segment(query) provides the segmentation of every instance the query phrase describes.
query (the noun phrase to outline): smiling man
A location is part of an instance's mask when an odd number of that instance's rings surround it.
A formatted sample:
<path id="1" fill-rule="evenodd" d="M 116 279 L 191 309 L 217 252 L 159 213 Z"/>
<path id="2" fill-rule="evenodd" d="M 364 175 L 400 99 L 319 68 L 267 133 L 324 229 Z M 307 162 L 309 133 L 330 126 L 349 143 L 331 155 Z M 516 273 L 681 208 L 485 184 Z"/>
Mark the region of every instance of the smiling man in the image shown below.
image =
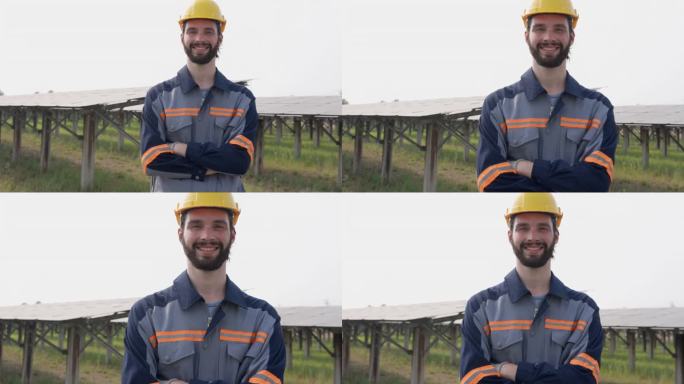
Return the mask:
<path id="1" fill-rule="evenodd" d="M 187 64 L 178 72 L 176 77 L 155 86 L 148 91 L 144 105 L 141 138 L 141 159 L 143 170 L 151 179 L 151 190 L 163 192 L 218 191 L 245 191 L 240 177 L 246 173 L 252 160 L 258 120 L 254 97 L 248 89 L 230 81 L 216 68 L 216 59 L 222 43 L 226 22 L 217 4 L 212 0 L 196 0 L 187 10 L 179 22 L 181 30 L 181 43 L 187 57 Z"/>
<path id="2" fill-rule="evenodd" d="M 523 16 L 526 43 L 533 58 L 532 67 L 523 74 L 519 82 L 490 94 L 484 102 L 479 123 L 480 138 L 477 162 L 477 182 L 479 191 L 608 191 L 613 177 L 613 168 L 617 137 L 612 105 L 607 98 L 598 92 L 583 87 L 567 72 L 566 65 L 575 37 L 575 30 L 579 17 L 570 0 L 534 0 Z"/>
<path id="3" fill-rule="evenodd" d="M 558 230 L 563 214 L 550 193 L 523 193 L 517 197 L 512 207 L 505 215 L 509 228 L 508 237 L 516 257 L 516 266 L 500 284 L 478 293 L 468 301 L 462 325 L 463 340 L 461 366 L 461 384 L 510 383 L 599 383 L 600 361 L 603 339 L 598 307 L 589 296 L 566 287 L 551 271 L 551 261 L 559 235 Z"/>
<path id="4" fill-rule="evenodd" d="M 187 258 L 187 270 L 175 279 L 171 287 L 146 297 L 134 304 L 130 312 L 124 341 L 125 355 L 122 370 L 122 384 L 162 383 L 221 384 L 237 383 L 282 384 L 285 365 L 285 351 L 280 319 L 274 308 L 264 301 L 246 294 L 226 276 L 226 263 L 236 236 L 235 227 L 240 211 L 232 195 L 225 193 L 191 193 L 177 207 L 175 214 L 179 225 L 178 237 Z"/>

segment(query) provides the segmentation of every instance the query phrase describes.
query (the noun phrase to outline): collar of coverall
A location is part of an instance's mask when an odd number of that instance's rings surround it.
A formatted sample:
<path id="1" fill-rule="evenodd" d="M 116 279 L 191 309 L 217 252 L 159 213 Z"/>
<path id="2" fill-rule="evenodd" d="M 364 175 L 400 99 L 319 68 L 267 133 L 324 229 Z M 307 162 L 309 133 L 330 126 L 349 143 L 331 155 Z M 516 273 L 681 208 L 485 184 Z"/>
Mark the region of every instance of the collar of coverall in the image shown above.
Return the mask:
<path id="1" fill-rule="evenodd" d="M 505 283 L 508 289 L 509 297 L 514 304 L 527 295 L 531 295 L 528 289 L 526 288 L 515 269 L 513 269 L 505 278 Z M 568 289 L 552 272 L 549 293 L 562 299 L 566 299 L 568 295 L 567 293 Z"/>
<path id="2" fill-rule="evenodd" d="M 186 270 L 173 281 L 173 287 L 179 298 L 179 302 L 182 309 L 185 310 L 189 309 L 192 305 L 201 300 L 202 298 L 193 286 Z M 247 305 L 242 290 L 227 277 L 226 282 L 226 287 L 224 300 L 242 307 L 246 307 Z"/>
<path id="3" fill-rule="evenodd" d="M 198 88 L 197 84 L 192 77 L 186 64 L 178 71 L 177 75 L 180 81 L 181 89 L 183 93 L 187 93 L 197 87 Z M 230 91 L 232 83 L 217 69 L 216 70 L 214 83 L 213 87 L 219 88 L 224 91 Z"/>
<path id="4" fill-rule="evenodd" d="M 528 101 L 531 101 L 538 96 L 547 93 L 536 77 L 531 67 L 521 77 L 521 82 Z M 583 88 L 568 72 L 566 76 L 564 93 L 572 95 L 576 97 L 581 97 L 583 93 Z"/>

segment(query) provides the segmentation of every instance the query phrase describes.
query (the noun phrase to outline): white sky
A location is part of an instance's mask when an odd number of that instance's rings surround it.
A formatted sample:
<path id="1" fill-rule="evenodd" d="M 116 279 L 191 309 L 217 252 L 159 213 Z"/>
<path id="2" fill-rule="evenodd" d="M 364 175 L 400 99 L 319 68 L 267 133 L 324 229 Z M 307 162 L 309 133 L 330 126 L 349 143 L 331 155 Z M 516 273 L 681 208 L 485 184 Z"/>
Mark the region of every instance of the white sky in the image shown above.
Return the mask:
<path id="1" fill-rule="evenodd" d="M 524 40 L 524 27 L 520 17 L 531 0 L 342 0 L 344 11 L 342 25 L 343 46 L 342 65 L 343 96 L 352 103 L 449 97 L 484 96 L 499 88 L 514 83 L 533 62 Z M 616 105 L 643 104 L 684 104 L 684 49 L 681 19 L 684 12 L 684 2 L 680 0 L 658 0 L 654 2 L 639 0 L 572 0 L 580 15 L 568 70 L 583 86 L 599 88 Z"/>
<path id="2" fill-rule="evenodd" d="M 500 283 L 508 272 L 514 268 L 515 258 L 508 241 L 504 213 L 513 201 L 515 194 L 364 194 L 345 198 L 350 208 L 345 210 L 347 221 L 343 227 L 343 268 L 342 272 L 343 306 L 353 308 L 367 305 L 424 303 L 467 299 L 481 290 Z M 587 292 L 603 308 L 684 306 L 684 292 L 681 287 L 681 274 L 684 269 L 684 250 L 681 245 L 681 222 L 684 215 L 684 196 L 680 194 L 568 194 L 556 195 L 557 202 L 565 214 L 560 229 L 560 236 L 552 266 L 554 273 L 570 288 Z"/>
<path id="3" fill-rule="evenodd" d="M 18 194 L 2 193 L 0 199 L 0 305 L 16 305 L 25 302 L 59 302 L 118 298 L 141 297 L 166 288 L 186 267 L 186 258 L 177 239 L 177 227 L 173 210 L 183 194 Z M 338 243 L 339 209 L 327 195 L 319 194 L 240 194 L 236 199 L 243 212 L 236 227 L 237 235 L 228 266 L 228 275 L 244 290 L 277 306 L 318 305 L 341 305 L 340 257 Z"/>
<path id="4" fill-rule="evenodd" d="M 420 303 L 467 299 L 480 290 L 499 283 L 513 267 L 515 259 L 507 239 L 504 211 L 513 202 L 514 194 L 356 194 L 255 193 L 237 195 L 243 212 L 237 227 L 237 239 L 227 271 L 241 288 L 278 306 L 335 304 L 353 308 L 367 305 Z M 176 236 L 176 225 L 172 210 L 182 195 L 164 194 L 18 194 L 0 193 L 0 305 L 13 305 L 25 302 L 56 302 L 138 297 L 166 288 L 185 267 L 185 258 Z M 680 284 L 684 261 L 684 250 L 681 245 L 681 221 L 684 216 L 683 194 L 562 194 L 555 197 L 565 213 L 552 269 L 569 287 L 589 293 L 602 308 L 684 306 L 684 294 Z"/>
<path id="5" fill-rule="evenodd" d="M 36 92 L 101 89 L 142 86 L 151 86 L 174 76 L 187 61 L 180 42 L 180 31 L 177 22 L 192 0 L 1 0 L 0 5 L 0 46 L 3 50 L 0 74 L 0 89 L 6 94 L 24 94 Z M 231 80 L 251 79 L 250 88 L 256 96 L 319 95 L 336 95 L 340 93 L 340 21 L 337 0 L 263 0 L 237 1 L 217 0 L 228 22 L 217 67 Z"/>

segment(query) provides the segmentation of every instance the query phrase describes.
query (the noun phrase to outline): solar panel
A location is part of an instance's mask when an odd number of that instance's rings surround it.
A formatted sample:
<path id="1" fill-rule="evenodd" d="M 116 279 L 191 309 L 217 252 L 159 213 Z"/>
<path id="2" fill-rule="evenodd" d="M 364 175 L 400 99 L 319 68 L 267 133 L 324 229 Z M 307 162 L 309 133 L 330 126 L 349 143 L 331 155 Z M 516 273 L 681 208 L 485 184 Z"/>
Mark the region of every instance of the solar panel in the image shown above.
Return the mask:
<path id="1" fill-rule="evenodd" d="M 111 316 L 128 312 L 137 299 L 130 298 L 126 299 L 87 301 L 61 303 L 29 304 L 16 306 L 0 307 L 0 320 L 25 320 L 48 321 L 63 321 L 81 319 L 94 319 Z"/>
<path id="2" fill-rule="evenodd" d="M 467 97 L 465 98 L 452 98 L 400 101 L 378 103 L 362 104 L 351 104 L 342 106 L 342 112 L 344 116 L 367 116 L 390 117 L 424 117 L 438 115 L 449 115 L 469 113 L 473 113 L 478 114 L 485 97 Z"/>
<path id="3" fill-rule="evenodd" d="M 342 314 L 343 320 L 354 321 L 378 321 L 395 322 L 410 321 L 422 319 L 440 320 L 443 319 L 461 317 L 465 311 L 466 301 L 451 301 L 449 302 L 443 302 L 420 304 L 370 306 L 362 308 L 347 309 L 343 309 Z"/>

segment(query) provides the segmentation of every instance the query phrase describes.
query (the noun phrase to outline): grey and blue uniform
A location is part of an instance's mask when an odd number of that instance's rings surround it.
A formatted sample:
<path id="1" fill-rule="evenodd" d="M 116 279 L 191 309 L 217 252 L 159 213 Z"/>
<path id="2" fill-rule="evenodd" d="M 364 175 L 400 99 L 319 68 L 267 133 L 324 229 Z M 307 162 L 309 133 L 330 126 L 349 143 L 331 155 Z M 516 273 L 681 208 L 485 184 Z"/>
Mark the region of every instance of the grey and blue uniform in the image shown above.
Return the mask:
<path id="1" fill-rule="evenodd" d="M 213 87 L 208 90 L 201 90 L 185 65 L 174 78 L 154 86 L 148 91 L 143 109 L 141 140 L 141 160 L 144 172 L 151 177 L 151 190 L 162 192 L 229 192 L 244 191 L 241 177 L 246 173 L 253 158 L 258 120 L 254 95 L 245 87 L 229 81 L 217 69 Z M 187 143 L 186 157 L 174 154 L 169 145 L 174 142 Z M 208 169 L 219 173 L 207 176 Z"/>
<path id="2" fill-rule="evenodd" d="M 264 301 L 247 295 L 231 281 L 227 280 L 224 300 L 219 303 L 213 315 L 205 302 L 193 286 L 186 271 L 176 278 L 171 287 L 142 299 L 134 304 L 130 312 L 124 341 L 125 353 L 122 371 L 122 384 L 162 383 L 172 379 L 179 379 L 194 384 L 241 384 L 245 383 L 264 384 L 282 384 L 286 355 L 279 317 L 274 308 Z"/>
<path id="3" fill-rule="evenodd" d="M 530 68 L 521 78 L 519 82 L 490 94 L 485 100 L 479 122 L 480 137 L 477 160 L 478 189 L 482 191 L 607 191 L 613 178 L 614 159 L 618 136 L 612 106 L 608 99 L 600 93 L 583 87 L 567 73 L 564 92 L 555 100 L 549 96 Z M 534 163 L 531 178 L 518 174 L 512 162 L 516 160 L 528 160 Z"/>
<path id="4" fill-rule="evenodd" d="M 603 342 L 603 332 L 600 322 L 599 309 L 594 301 L 587 295 L 567 288 L 554 274 L 551 278 L 550 289 L 539 305 L 535 305 L 535 299 L 523 284 L 518 273 L 514 270 L 507 275 L 502 283 L 476 294 L 468 301 L 462 325 L 463 342 L 460 374 L 462 384 L 512 383 L 500 376 L 494 364 L 505 362 L 518 364 L 515 383 L 554 383 L 595 384 L 599 382 L 600 370 L 600 360 Z"/>

